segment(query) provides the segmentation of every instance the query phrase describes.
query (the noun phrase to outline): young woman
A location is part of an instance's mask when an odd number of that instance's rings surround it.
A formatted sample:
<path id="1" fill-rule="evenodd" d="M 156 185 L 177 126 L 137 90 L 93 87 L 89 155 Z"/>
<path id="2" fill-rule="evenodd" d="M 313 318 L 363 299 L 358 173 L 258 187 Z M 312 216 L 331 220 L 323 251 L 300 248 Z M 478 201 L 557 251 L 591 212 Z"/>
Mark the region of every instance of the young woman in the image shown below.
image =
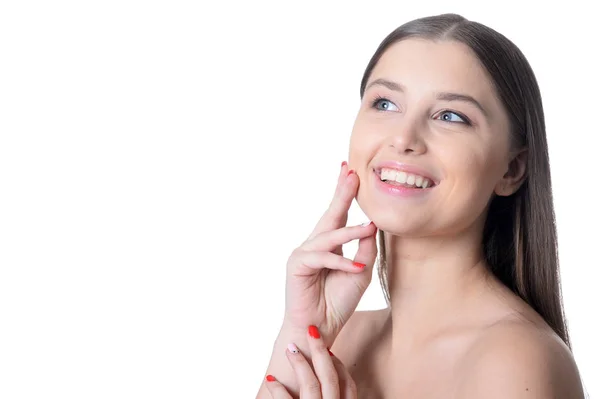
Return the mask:
<path id="1" fill-rule="evenodd" d="M 292 253 L 287 264 L 286 312 L 258 398 L 568 398 L 583 398 L 582 385 L 571 351 L 561 302 L 555 225 L 543 108 L 537 81 L 524 55 L 509 39 L 489 28 L 453 13 L 418 19 L 402 25 L 383 40 L 367 67 L 360 86 L 361 104 L 351 135 L 348 163 L 343 162 L 333 200 L 308 239 Z M 354 312 L 371 279 L 379 236 L 379 275 L 389 307 L 378 311 Z M 373 223 L 346 228 L 347 212 L 354 198 Z M 359 248 L 354 261 L 343 257 L 342 245 L 358 238 Z"/>

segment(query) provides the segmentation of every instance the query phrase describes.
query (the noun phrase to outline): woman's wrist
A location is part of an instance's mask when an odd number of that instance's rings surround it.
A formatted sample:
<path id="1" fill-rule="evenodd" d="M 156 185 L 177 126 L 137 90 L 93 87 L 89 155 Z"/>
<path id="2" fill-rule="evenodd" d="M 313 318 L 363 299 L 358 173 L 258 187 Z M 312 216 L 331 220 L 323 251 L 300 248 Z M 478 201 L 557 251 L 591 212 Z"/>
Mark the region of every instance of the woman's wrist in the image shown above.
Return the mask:
<path id="1" fill-rule="evenodd" d="M 302 353 L 308 353 L 307 328 L 303 330 L 285 323 L 282 326 L 273 346 L 272 355 L 268 366 L 265 375 L 272 375 L 287 388 L 289 392 L 298 395 L 299 389 L 293 370 L 290 365 L 285 352 L 290 344 L 294 344 Z M 265 385 L 264 379 L 257 398 L 270 397 Z"/>

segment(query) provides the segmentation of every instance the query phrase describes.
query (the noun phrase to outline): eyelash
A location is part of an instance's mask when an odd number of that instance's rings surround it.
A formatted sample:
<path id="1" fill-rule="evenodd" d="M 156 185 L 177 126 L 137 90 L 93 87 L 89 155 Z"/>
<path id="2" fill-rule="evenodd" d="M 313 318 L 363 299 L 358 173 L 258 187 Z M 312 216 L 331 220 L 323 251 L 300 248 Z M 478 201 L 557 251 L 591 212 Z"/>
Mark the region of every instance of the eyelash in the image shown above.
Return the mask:
<path id="1" fill-rule="evenodd" d="M 462 119 L 464 120 L 466 125 L 470 126 L 472 125 L 471 121 L 467 117 L 460 113 L 450 110 L 442 110 L 441 114 L 449 112 L 457 115 Z M 383 110 L 381 110 L 375 108 L 379 101 L 384 100 L 390 102 L 392 102 L 390 100 L 386 98 L 379 95 L 377 95 L 375 99 L 371 102 L 371 107 L 376 109 L 379 112 L 383 112 Z M 463 123 L 461 122 L 456 122 L 448 121 L 446 122 L 453 123 Z"/>

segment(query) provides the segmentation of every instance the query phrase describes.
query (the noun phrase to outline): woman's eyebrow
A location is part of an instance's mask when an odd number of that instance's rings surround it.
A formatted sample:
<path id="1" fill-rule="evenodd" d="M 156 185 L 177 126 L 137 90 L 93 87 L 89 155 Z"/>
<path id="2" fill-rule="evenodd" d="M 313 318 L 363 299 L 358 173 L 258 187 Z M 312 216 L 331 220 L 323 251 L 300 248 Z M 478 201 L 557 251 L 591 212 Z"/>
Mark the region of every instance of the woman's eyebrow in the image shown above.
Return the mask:
<path id="1" fill-rule="evenodd" d="M 469 95 L 465 94 L 456 93 L 448 92 L 437 92 L 436 95 L 436 99 L 440 100 L 449 101 L 460 101 L 470 103 L 478 108 L 484 115 L 489 120 L 489 114 L 480 103 L 473 97 Z M 382 78 L 378 78 L 370 83 L 366 88 L 365 91 L 369 88 L 374 85 L 381 85 L 391 90 L 404 93 L 405 91 L 405 86 L 399 83 L 388 80 Z"/>
<path id="2" fill-rule="evenodd" d="M 380 78 L 378 78 L 370 83 L 366 88 L 365 91 L 374 85 L 381 85 L 386 87 L 391 90 L 400 92 L 404 92 L 405 91 L 405 87 L 401 84 L 386 79 Z"/>
<path id="3" fill-rule="evenodd" d="M 456 93 L 446 92 L 439 92 L 436 96 L 437 100 L 452 101 L 461 101 L 470 103 L 477 107 L 484 115 L 486 119 L 489 119 L 488 113 L 483 107 L 476 99 L 469 95 Z"/>

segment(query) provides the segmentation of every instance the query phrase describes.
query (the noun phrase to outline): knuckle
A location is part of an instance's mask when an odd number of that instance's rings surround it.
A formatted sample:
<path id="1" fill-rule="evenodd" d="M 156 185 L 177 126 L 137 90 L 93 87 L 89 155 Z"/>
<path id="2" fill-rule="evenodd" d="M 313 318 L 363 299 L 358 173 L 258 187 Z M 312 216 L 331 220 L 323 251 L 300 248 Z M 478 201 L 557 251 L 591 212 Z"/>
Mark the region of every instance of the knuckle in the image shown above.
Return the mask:
<path id="1" fill-rule="evenodd" d="M 366 277 L 359 279 L 352 279 L 352 281 L 354 285 L 359 292 L 362 292 L 366 290 L 371 281 L 372 277 L 370 273 L 366 273 Z M 362 274 L 361 277 L 363 276 Z"/>
<path id="2" fill-rule="evenodd" d="M 295 263 L 299 261 L 306 255 L 307 251 L 303 248 L 301 247 L 297 247 L 299 248 L 294 249 L 291 254 L 289 259 L 289 263 Z"/>
<path id="3" fill-rule="evenodd" d="M 318 380 L 314 379 L 311 379 L 302 390 L 302 394 L 306 394 L 309 396 L 315 396 L 320 395 L 321 391 L 321 385 Z"/>
<path id="4" fill-rule="evenodd" d="M 339 377 L 335 369 L 335 368 L 332 367 L 325 371 L 325 374 L 322 379 L 324 383 L 325 383 L 332 386 L 338 386 L 339 384 Z"/>

